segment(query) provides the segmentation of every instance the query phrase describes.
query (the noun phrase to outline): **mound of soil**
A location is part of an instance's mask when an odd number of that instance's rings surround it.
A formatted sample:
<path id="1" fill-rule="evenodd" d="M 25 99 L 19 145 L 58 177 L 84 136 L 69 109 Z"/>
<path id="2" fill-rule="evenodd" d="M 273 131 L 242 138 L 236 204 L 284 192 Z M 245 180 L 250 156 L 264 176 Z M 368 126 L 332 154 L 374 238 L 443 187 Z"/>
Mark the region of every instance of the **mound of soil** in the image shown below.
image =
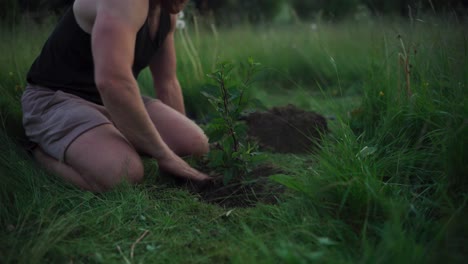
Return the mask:
<path id="1" fill-rule="evenodd" d="M 327 121 L 323 116 L 317 113 L 305 111 L 291 104 L 283 107 L 275 107 L 265 112 L 255 112 L 246 117 L 246 122 L 248 126 L 248 135 L 258 141 L 260 146 L 265 149 L 270 149 L 275 152 L 284 153 L 305 153 L 314 150 L 321 140 L 321 135 L 328 131 Z"/>
<path id="2" fill-rule="evenodd" d="M 279 195 L 285 191 L 285 187 L 268 179 L 269 176 L 283 172 L 279 169 L 271 165 L 263 165 L 252 171 L 247 178 L 250 179 L 243 182 L 238 182 L 230 183 L 225 186 L 222 181 L 222 177 L 219 177 L 214 181 L 202 186 L 192 184 L 187 187 L 191 192 L 199 195 L 203 201 L 210 203 L 219 205 L 226 208 L 247 207 L 254 207 L 257 203 L 272 204 L 276 204 L 278 201 Z"/>

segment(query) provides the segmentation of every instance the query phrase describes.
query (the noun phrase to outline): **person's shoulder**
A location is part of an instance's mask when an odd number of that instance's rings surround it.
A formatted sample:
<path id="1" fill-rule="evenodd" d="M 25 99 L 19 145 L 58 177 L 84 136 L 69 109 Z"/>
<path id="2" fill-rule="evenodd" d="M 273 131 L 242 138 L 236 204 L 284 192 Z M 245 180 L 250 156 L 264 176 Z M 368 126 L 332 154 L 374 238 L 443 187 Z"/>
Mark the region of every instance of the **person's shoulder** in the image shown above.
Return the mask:
<path id="1" fill-rule="evenodd" d="M 84 21 L 84 24 L 91 28 L 93 27 L 95 21 L 98 16 L 103 16 L 116 18 L 122 22 L 133 24 L 137 27 L 141 26 L 145 21 L 148 11 L 148 0 L 75 0 L 73 10 L 78 21 Z"/>
<path id="2" fill-rule="evenodd" d="M 91 30 L 96 16 L 97 5 L 97 1 L 91 0 L 76 0 L 73 4 L 73 11 L 76 21 L 84 31 L 90 33 Z"/>

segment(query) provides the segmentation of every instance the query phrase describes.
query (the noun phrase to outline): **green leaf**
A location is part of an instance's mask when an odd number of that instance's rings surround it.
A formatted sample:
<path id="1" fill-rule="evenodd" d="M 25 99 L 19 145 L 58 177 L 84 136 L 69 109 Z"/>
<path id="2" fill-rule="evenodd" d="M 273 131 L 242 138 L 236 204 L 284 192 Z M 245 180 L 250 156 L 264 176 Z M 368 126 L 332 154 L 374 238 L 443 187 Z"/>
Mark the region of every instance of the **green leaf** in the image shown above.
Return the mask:
<path id="1" fill-rule="evenodd" d="M 233 159 L 235 159 L 241 156 L 242 152 L 236 151 L 238 152 L 233 152 L 231 156 L 232 156 Z"/>
<path id="2" fill-rule="evenodd" d="M 233 129 L 236 134 L 238 138 L 244 138 L 247 133 L 247 125 L 243 123 L 239 122 L 234 125 Z"/>
<path id="3" fill-rule="evenodd" d="M 234 145 L 232 137 L 230 135 L 226 134 L 226 140 L 225 140 L 222 142 L 220 142 L 222 147 L 225 152 L 229 153 L 233 152 L 233 145 Z"/>
<path id="4" fill-rule="evenodd" d="M 219 97 L 219 89 L 218 85 L 210 84 L 206 84 L 202 87 L 201 92 L 205 92 L 216 97 Z"/>
<path id="5" fill-rule="evenodd" d="M 230 91 L 230 96 L 229 101 L 233 101 L 240 97 L 242 93 L 237 89 L 231 88 Z"/>
<path id="6" fill-rule="evenodd" d="M 209 140 L 211 143 L 220 141 L 221 140 L 222 140 L 225 135 L 225 132 L 223 128 L 221 127 L 217 127 L 207 132 L 207 133 Z"/>
<path id="7" fill-rule="evenodd" d="M 208 74 L 206 74 L 206 76 L 212 79 L 216 78 L 214 77 L 216 76 L 212 73 Z"/>
<path id="8" fill-rule="evenodd" d="M 220 99 L 217 97 L 216 97 L 213 95 L 207 92 L 203 92 L 202 90 L 201 94 L 204 96 L 209 100 L 215 102 L 219 102 L 222 100 Z"/>

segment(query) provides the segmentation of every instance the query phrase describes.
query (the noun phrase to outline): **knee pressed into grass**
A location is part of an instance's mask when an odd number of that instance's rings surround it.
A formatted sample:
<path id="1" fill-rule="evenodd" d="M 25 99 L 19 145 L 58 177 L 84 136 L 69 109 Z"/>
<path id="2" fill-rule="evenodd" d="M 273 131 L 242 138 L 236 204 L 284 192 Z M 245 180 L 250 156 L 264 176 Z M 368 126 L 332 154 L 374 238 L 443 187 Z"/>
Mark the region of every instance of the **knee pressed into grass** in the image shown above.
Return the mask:
<path id="1" fill-rule="evenodd" d="M 88 178 L 94 179 L 99 187 L 100 186 L 102 191 L 110 190 L 120 184 L 126 182 L 130 184 L 135 184 L 139 183 L 143 180 L 144 176 L 144 172 L 143 165 L 140 158 L 138 157 L 130 157 L 125 159 L 119 163 L 112 163 L 107 166 L 106 171 L 97 172 L 93 172 L 94 175 L 89 175 Z"/>

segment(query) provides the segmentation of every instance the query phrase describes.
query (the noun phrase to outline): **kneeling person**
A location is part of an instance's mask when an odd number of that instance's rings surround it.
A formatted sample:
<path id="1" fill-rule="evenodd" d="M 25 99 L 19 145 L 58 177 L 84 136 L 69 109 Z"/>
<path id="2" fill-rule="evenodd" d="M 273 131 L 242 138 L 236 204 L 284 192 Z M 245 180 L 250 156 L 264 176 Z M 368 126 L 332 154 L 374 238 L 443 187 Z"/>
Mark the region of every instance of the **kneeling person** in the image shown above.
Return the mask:
<path id="1" fill-rule="evenodd" d="M 27 135 L 31 141 L 37 143 L 34 153 L 35 158 L 48 169 L 70 182 L 84 189 L 98 192 L 110 189 L 124 180 L 137 184 L 143 177 L 143 167 L 139 153 L 144 153 L 156 159 L 160 168 L 174 175 L 196 181 L 207 181 L 209 177 L 189 166 L 180 156 L 189 155 L 202 155 L 208 152 L 208 140 L 201 129 L 186 117 L 181 89 L 176 74 L 176 60 L 174 44 L 174 35 L 176 15 L 188 0 L 76 0 L 57 25 L 28 73 L 28 85 L 22 97 L 23 122 Z M 136 79 L 139 73 L 149 65 L 156 93 L 160 100 L 141 96 Z"/>

